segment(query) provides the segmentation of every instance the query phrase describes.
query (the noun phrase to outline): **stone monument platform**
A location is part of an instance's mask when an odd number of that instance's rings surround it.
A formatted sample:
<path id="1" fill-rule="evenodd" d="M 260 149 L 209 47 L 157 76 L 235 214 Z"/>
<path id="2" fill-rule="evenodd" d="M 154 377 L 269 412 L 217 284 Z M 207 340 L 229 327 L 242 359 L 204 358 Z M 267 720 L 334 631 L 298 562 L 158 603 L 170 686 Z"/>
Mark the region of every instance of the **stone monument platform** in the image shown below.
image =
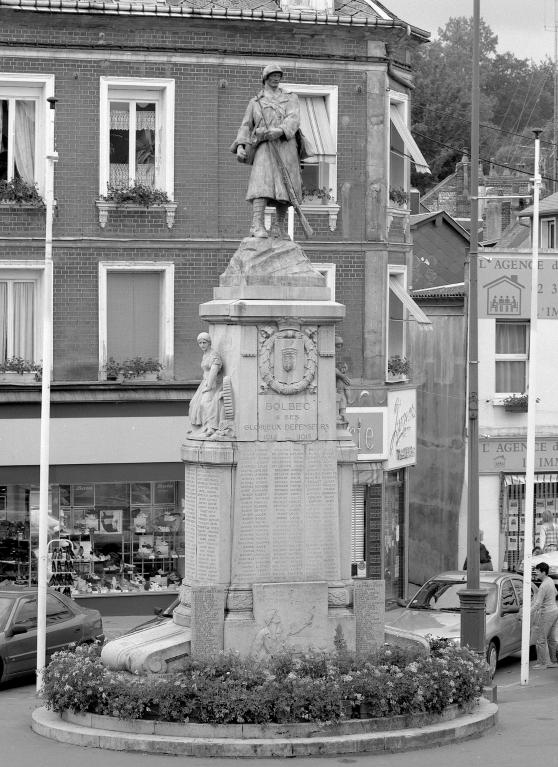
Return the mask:
<path id="1" fill-rule="evenodd" d="M 351 579 L 351 524 L 353 468 L 358 454 L 341 414 L 336 388 L 335 327 L 344 317 L 345 307 L 332 300 L 324 276 L 314 268 L 298 244 L 286 240 L 247 238 L 240 244 L 211 299 L 200 306 L 200 316 L 210 331 L 199 336 L 204 376 L 190 406 L 192 428 L 182 447 L 185 477 L 185 574 L 173 623 L 184 630 L 172 652 L 172 632 L 153 639 L 141 648 L 142 662 L 129 659 L 134 647 L 106 646 L 102 659 L 114 668 L 180 667 L 180 657 L 211 657 L 228 649 L 261 658 L 287 649 L 333 651 L 335 641 L 343 641 L 350 650 L 365 654 L 384 642 L 384 581 Z"/>

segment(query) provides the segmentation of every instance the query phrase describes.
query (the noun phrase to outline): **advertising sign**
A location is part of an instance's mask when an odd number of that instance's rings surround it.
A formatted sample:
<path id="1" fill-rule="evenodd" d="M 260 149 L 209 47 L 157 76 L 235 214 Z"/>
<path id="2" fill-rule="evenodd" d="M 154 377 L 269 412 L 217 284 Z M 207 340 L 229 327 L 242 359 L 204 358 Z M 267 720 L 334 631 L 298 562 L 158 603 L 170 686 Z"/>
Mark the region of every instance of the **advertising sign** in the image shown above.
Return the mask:
<path id="1" fill-rule="evenodd" d="M 529 319 L 530 313 L 531 276 L 532 257 L 530 251 L 517 251 L 512 254 L 499 253 L 489 256 L 480 253 L 478 263 L 478 302 L 479 318 L 518 319 Z M 538 319 L 558 319 L 558 259 L 553 256 L 540 255 L 537 279 L 538 305 Z"/>
<path id="2" fill-rule="evenodd" d="M 481 439 L 479 445 L 479 472 L 483 474 L 489 474 L 501 472 L 522 473 L 526 470 L 526 438 L 516 437 L 504 438 Z M 535 471 L 540 472 L 558 470 L 558 436 L 556 437 L 537 437 L 535 441 Z"/>
<path id="3" fill-rule="evenodd" d="M 416 389 L 402 389 L 388 393 L 388 440 L 387 469 L 391 470 L 416 464 L 417 419 L 416 414 Z"/>
<path id="4" fill-rule="evenodd" d="M 358 449 L 358 460 L 384 460 L 387 456 L 387 409 L 382 407 L 347 407 L 346 412 L 346 417 L 349 423 L 349 430 Z"/>

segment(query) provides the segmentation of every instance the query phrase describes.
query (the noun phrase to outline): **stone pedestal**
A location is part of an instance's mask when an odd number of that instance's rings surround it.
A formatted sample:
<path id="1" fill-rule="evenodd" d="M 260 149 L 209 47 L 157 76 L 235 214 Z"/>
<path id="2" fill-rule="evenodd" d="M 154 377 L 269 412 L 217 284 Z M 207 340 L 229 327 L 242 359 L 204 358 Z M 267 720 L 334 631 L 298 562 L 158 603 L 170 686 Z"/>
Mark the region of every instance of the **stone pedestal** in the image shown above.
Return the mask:
<path id="1" fill-rule="evenodd" d="M 333 650 L 335 635 L 343 637 L 349 649 L 361 651 L 382 641 L 375 601 L 383 603 L 383 595 L 370 587 L 354 598 L 351 574 L 351 532 L 352 478 L 357 449 L 339 423 L 336 399 L 335 352 L 335 324 L 344 318 L 345 308 L 330 299 L 323 275 L 314 270 L 299 245 L 288 241 L 245 239 L 215 290 L 215 299 L 200 306 L 200 317 L 208 326 L 212 349 L 222 363 L 223 422 L 211 436 L 203 433 L 203 425 L 189 433 L 181 450 L 185 468 L 185 576 L 173 622 L 189 634 L 191 656 L 204 657 L 227 649 L 260 657 L 286 648 Z"/>

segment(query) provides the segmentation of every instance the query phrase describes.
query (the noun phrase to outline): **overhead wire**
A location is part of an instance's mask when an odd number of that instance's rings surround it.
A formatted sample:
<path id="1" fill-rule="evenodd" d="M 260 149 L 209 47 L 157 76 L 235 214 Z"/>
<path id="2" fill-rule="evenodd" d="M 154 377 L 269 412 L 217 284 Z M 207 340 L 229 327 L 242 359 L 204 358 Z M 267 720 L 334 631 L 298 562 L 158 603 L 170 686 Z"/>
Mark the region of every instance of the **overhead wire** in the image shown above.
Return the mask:
<path id="1" fill-rule="evenodd" d="M 479 160 L 503 168 L 525 175 L 532 176 L 532 170 L 527 170 L 496 162 L 494 160 L 483 157 L 479 157 Z M 413 130 L 413 134 L 439 145 L 452 150 L 459 153 L 464 148 L 454 146 L 430 137 L 418 131 Z M 414 162 L 414 160 L 411 155 L 402 152 L 390 146 L 390 151 L 391 151 Z M 558 180 L 551 176 L 541 175 L 542 179 L 554 182 L 558 182 Z"/>

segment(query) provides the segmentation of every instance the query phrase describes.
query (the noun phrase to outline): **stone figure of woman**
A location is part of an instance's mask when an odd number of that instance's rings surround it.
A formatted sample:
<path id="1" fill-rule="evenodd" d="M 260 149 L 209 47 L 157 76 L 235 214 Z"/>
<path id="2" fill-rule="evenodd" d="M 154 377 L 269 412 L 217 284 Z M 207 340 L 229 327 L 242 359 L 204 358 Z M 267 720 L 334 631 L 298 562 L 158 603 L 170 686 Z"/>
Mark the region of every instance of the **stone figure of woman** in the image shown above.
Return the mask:
<path id="1" fill-rule="evenodd" d="M 222 418 L 222 370 L 223 364 L 220 355 L 212 349 L 210 335 L 206 332 L 202 332 L 197 337 L 197 343 L 203 353 L 201 367 L 203 372 L 201 382 L 190 404 L 189 415 L 192 426 L 196 428 L 196 437 L 210 437 L 218 431 L 220 422 Z"/>

